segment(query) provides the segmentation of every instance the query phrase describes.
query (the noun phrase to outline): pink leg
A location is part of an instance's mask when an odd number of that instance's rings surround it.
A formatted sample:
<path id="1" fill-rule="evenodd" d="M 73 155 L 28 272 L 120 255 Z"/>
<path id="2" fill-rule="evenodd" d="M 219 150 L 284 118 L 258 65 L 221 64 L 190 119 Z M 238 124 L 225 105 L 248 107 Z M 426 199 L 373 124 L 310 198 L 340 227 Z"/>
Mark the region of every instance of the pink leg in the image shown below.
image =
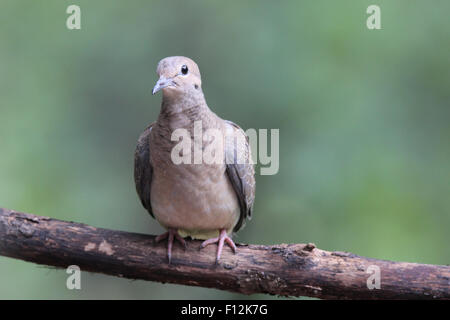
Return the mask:
<path id="1" fill-rule="evenodd" d="M 213 238 L 206 240 L 201 244 L 201 248 L 203 248 L 211 244 L 218 243 L 218 248 L 216 258 L 216 263 L 218 263 L 220 259 L 224 243 L 225 242 L 230 246 L 234 253 L 236 253 L 236 247 L 234 243 L 231 238 L 227 234 L 225 229 L 221 229 L 220 232 L 219 237 Z"/>
<path id="2" fill-rule="evenodd" d="M 168 238 L 168 247 L 167 254 L 169 262 L 169 265 L 171 262 L 171 255 L 174 238 L 177 240 L 186 248 L 186 241 L 179 235 L 177 230 L 175 229 L 169 228 L 168 231 L 156 237 L 155 240 L 157 243 L 167 238 Z"/>

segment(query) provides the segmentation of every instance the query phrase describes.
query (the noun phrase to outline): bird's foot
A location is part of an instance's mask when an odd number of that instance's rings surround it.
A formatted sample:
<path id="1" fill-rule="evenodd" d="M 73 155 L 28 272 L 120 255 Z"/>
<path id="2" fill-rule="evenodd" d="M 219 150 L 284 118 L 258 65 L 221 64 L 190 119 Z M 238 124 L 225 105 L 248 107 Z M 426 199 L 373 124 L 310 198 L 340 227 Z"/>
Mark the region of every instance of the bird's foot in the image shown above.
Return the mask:
<path id="1" fill-rule="evenodd" d="M 172 247 L 174 240 L 174 238 L 180 242 L 186 250 L 187 244 L 186 246 L 186 241 L 181 237 L 176 229 L 170 228 L 169 227 L 168 231 L 156 237 L 155 240 L 157 243 L 167 238 L 168 238 L 167 254 L 169 262 L 170 265 L 171 261 L 171 257 Z"/>
<path id="2" fill-rule="evenodd" d="M 218 246 L 216 258 L 216 264 L 219 262 L 224 243 L 225 241 L 230 247 L 235 254 L 236 252 L 236 246 L 231 238 L 227 234 L 226 230 L 222 228 L 218 237 L 209 239 L 204 241 L 201 245 L 200 247 L 201 249 L 211 244 L 218 243 Z"/>

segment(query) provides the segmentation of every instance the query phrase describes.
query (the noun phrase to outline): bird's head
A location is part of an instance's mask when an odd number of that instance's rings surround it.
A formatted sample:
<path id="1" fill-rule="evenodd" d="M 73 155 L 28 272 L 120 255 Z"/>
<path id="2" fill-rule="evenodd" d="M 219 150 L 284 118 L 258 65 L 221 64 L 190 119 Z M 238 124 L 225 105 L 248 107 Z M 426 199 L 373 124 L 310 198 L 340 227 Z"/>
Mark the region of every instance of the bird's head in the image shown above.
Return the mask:
<path id="1" fill-rule="evenodd" d="M 175 97 L 188 94 L 193 95 L 202 94 L 201 87 L 201 78 L 199 69 L 196 63 L 192 60 L 186 57 L 178 56 L 163 58 L 158 64 L 157 71 L 159 78 L 151 93 L 154 94 L 161 90 L 163 90 L 164 97 Z"/>

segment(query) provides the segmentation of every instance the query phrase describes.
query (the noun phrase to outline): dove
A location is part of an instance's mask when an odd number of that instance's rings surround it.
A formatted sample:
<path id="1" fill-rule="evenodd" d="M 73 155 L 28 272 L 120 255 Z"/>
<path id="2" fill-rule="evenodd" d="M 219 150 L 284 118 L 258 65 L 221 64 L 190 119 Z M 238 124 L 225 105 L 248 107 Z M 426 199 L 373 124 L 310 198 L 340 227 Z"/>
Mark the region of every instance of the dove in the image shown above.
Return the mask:
<path id="1" fill-rule="evenodd" d="M 153 95 L 162 90 L 162 100 L 160 112 L 157 120 L 148 126 L 139 137 L 134 156 L 134 175 L 136 190 L 143 206 L 167 232 L 156 237 L 156 243 L 167 239 L 167 256 L 170 265 L 174 240 L 186 247 L 185 238 L 204 240 L 199 249 L 217 243 L 216 264 L 219 260 L 225 243 L 236 253 L 236 246 L 232 239 L 233 234 L 242 228 L 252 215 L 255 196 L 255 184 L 254 169 L 248 137 L 240 127 L 232 122 L 221 118 L 208 107 L 202 89 L 201 75 L 197 64 L 189 58 L 180 56 L 163 58 L 157 65 L 158 80 L 152 91 Z M 174 153 L 186 157 L 195 153 L 196 137 L 195 126 L 200 122 L 203 135 L 200 140 L 200 151 L 205 151 L 208 147 L 218 145 L 214 149 L 215 161 L 174 161 Z M 180 142 L 172 136 L 178 130 L 184 130 L 189 148 L 174 152 L 175 148 Z"/>

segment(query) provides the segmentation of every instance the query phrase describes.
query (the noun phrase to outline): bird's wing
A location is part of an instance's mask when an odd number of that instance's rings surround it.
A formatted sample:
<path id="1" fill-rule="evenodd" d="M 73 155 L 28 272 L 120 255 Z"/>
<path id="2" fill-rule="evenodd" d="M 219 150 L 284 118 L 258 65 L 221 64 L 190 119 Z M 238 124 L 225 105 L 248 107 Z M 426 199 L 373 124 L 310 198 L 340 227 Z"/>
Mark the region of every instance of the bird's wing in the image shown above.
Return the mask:
<path id="1" fill-rule="evenodd" d="M 152 210 L 150 199 L 150 190 L 153 170 L 150 163 L 150 147 L 149 142 L 150 134 L 152 129 L 153 123 L 148 126 L 140 136 L 138 140 L 137 146 L 135 151 L 134 162 L 134 176 L 136 189 L 140 199 L 144 207 L 145 207 L 152 217 L 154 217 Z"/>
<path id="2" fill-rule="evenodd" d="M 230 121 L 225 121 L 227 128 L 227 135 L 225 147 L 226 173 L 237 195 L 240 207 L 240 217 L 233 231 L 236 232 L 244 226 L 246 217 L 250 219 L 252 214 L 255 195 L 255 186 L 254 167 L 251 158 L 251 152 L 248 138 L 242 129 L 237 125 Z M 232 139 L 229 138 L 231 134 Z"/>

